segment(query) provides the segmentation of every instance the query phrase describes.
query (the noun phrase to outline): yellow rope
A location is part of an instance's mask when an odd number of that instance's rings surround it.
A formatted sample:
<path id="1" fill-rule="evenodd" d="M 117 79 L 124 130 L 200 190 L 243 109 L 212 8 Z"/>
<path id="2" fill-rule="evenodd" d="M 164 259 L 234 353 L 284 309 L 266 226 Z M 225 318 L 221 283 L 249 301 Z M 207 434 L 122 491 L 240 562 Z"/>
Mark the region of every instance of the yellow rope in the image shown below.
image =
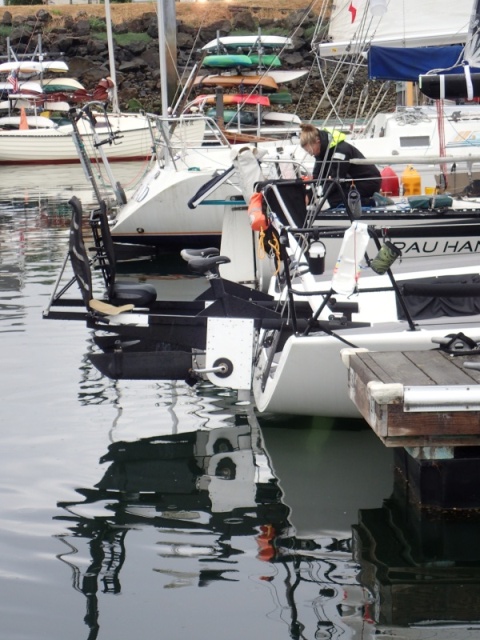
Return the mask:
<path id="1" fill-rule="evenodd" d="M 275 255 L 276 266 L 276 270 L 274 274 L 276 276 L 279 272 L 281 262 L 280 253 L 280 247 L 278 238 L 275 234 L 271 237 L 273 238 L 268 241 L 268 244 L 271 249 Z"/>
<path id="2" fill-rule="evenodd" d="M 264 241 L 265 235 L 263 228 L 261 228 L 259 232 L 258 247 L 258 255 L 260 260 L 264 259 L 266 254 L 265 251 Z"/>

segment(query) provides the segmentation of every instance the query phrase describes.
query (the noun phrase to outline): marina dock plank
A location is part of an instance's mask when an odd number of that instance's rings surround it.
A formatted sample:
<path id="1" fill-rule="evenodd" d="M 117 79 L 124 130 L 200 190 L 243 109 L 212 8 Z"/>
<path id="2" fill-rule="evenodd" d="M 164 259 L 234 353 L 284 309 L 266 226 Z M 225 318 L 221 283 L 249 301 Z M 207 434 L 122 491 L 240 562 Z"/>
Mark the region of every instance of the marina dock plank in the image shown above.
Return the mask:
<path id="1" fill-rule="evenodd" d="M 464 361 L 480 361 L 480 355 L 453 356 L 438 349 L 425 351 L 395 352 L 353 352 L 348 359 L 350 396 L 364 418 L 387 447 L 437 447 L 480 446 L 480 371 L 463 368 Z M 418 407 L 407 398 L 421 398 Z"/>

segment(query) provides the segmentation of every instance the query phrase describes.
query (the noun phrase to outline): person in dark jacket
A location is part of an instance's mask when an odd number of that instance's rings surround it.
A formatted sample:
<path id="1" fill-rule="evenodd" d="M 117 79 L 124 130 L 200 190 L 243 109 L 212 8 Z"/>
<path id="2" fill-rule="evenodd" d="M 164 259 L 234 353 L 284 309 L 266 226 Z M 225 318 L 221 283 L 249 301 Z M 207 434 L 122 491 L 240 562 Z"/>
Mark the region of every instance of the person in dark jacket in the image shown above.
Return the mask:
<path id="1" fill-rule="evenodd" d="M 381 186 L 381 175 L 379 169 L 373 164 L 351 164 L 349 160 L 355 158 L 365 159 L 363 155 L 356 147 L 345 141 L 346 135 L 342 132 L 334 130 L 319 129 L 311 124 L 301 125 L 300 146 L 316 159 L 312 175 L 315 180 L 320 179 L 324 193 L 333 179 L 340 179 L 339 185 L 347 198 L 353 183 L 361 198 L 362 206 L 375 206 L 374 194 L 380 192 Z M 344 203 L 339 187 L 333 187 L 328 196 L 328 203 L 331 208 Z"/>

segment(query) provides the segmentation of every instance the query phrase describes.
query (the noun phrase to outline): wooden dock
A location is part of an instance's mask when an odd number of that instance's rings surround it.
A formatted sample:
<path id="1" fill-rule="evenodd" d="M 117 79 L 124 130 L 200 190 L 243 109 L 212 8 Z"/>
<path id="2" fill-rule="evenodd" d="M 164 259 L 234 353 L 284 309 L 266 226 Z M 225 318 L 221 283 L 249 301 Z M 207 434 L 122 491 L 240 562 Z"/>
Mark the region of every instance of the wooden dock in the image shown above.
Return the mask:
<path id="1" fill-rule="evenodd" d="M 445 450 L 461 446 L 480 446 L 480 371 L 466 368 L 464 362 L 480 362 L 480 355 L 451 355 L 438 349 L 423 351 L 395 352 L 374 352 L 344 349 L 341 355 L 349 371 L 349 393 L 363 417 L 387 447 L 423 447 L 440 448 L 443 452 L 441 457 L 450 457 Z"/>
<path id="2" fill-rule="evenodd" d="M 344 349 L 341 356 L 349 371 L 349 394 L 364 418 L 387 447 L 394 447 L 394 484 L 398 495 L 403 494 L 405 501 L 422 509 L 449 511 L 457 517 L 480 517 L 480 370 L 466 367 L 466 363 L 480 363 L 480 354 L 452 355 L 439 349 L 402 352 L 371 352 L 360 349 Z"/>

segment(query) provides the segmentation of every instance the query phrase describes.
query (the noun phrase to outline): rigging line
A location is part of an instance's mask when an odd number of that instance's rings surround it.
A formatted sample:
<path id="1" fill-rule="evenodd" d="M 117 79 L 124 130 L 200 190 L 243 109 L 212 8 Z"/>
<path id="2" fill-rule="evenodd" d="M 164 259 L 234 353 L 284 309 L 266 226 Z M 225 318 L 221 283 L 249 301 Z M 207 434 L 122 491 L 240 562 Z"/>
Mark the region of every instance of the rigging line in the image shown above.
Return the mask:
<path id="1" fill-rule="evenodd" d="M 357 105 L 356 115 L 355 119 L 357 119 L 359 115 L 363 113 L 368 106 L 369 93 L 368 88 L 368 82 L 362 89 Z"/>
<path id="2" fill-rule="evenodd" d="M 39 22 L 38 16 L 36 16 L 36 21 L 25 47 L 24 48 L 23 54 L 18 55 L 19 52 L 14 50 L 10 43 L 10 50 L 14 57 L 15 61 L 20 61 L 27 60 L 31 57 L 26 54 L 26 52 L 34 36 L 37 36 L 37 30 Z M 26 32 L 26 22 L 21 25 L 20 35 L 23 36 Z M 32 55 L 31 53 L 32 59 L 36 52 L 37 49 L 36 46 Z M 22 41 L 20 36 L 19 41 L 19 45 Z"/>
<path id="3" fill-rule="evenodd" d="M 345 112 L 342 117 L 339 111 L 339 107 L 342 107 L 342 104 L 345 97 L 347 84 L 347 80 L 345 80 L 345 83 L 339 93 L 336 99 L 332 104 L 330 111 L 327 115 L 326 120 L 329 120 L 332 116 L 333 113 L 337 119 L 342 122 L 346 116 Z"/>
<path id="4" fill-rule="evenodd" d="M 29 38 L 26 46 L 26 50 L 28 50 L 28 48 L 35 34 L 36 35 L 37 34 L 37 30 L 39 22 L 40 22 L 38 16 L 36 16 L 36 21 L 32 31 Z"/>
<path id="5" fill-rule="evenodd" d="M 311 116 L 310 121 L 314 119 L 317 115 L 324 101 L 327 100 L 330 102 L 332 108 L 334 106 L 330 96 L 330 89 L 333 85 L 334 81 L 333 80 L 333 75 L 329 82 L 326 79 L 322 69 L 319 64 L 319 71 L 320 79 L 322 80 L 322 84 L 324 88 L 324 91 L 312 115 Z"/>
<path id="6" fill-rule="evenodd" d="M 361 90 L 357 103 L 357 107 L 355 113 L 356 120 L 359 116 L 359 115 L 363 113 L 365 109 L 368 105 L 369 90 L 370 84 L 367 79 Z"/>
<path id="7" fill-rule="evenodd" d="M 389 94 L 389 89 L 384 85 L 374 96 L 370 103 L 369 108 L 367 112 L 364 117 L 364 126 L 362 132 L 355 136 L 361 138 L 365 137 L 365 132 L 368 131 L 372 124 L 375 117 L 380 111 L 382 105 L 387 98 Z"/>
<path id="8" fill-rule="evenodd" d="M 304 14 L 300 22 L 294 30 L 291 37 L 295 36 L 296 32 L 300 29 L 302 25 L 307 19 L 309 14 L 313 9 L 317 2 L 321 1 L 319 0 L 312 0 L 308 6 L 304 9 L 303 8 Z"/>
<path id="9" fill-rule="evenodd" d="M 200 36 L 201 28 L 203 27 L 199 27 L 195 36 L 193 44 L 186 62 L 183 72 L 180 75 L 178 72 L 178 67 L 176 67 L 177 73 L 177 77 L 179 81 L 183 81 L 188 74 L 188 70 L 190 67 L 190 62 L 191 62 L 196 45 Z"/>
<path id="10" fill-rule="evenodd" d="M 206 21 L 206 17 L 207 13 L 205 12 L 204 16 L 196 33 L 193 44 L 190 51 L 184 70 L 180 76 L 178 73 L 178 68 L 176 67 L 177 72 L 177 76 L 180 82 L 182 82 L 187 74 L 189 73 L 188 70 L 190 68 L 190 64 L 198 41 L 200 37 L 202 30 Z M 177 98 L 177 95 L 174 97 Z"/>
<path id="11" fill-rule="evenodd" d="M 310 84 L 310 80 L 313 70 L 315 63 L 313 60 L 312 63 L 308 73 L 303 84 L 303 86 L 298 99 L 297 103 L 293 112 L 294 114 L 298 114 L 299 109 L 304 97 L 307 88 Z"/>
<path id="12" fill-rule="evenodd" d="M 338 112 L 338 107 L 341 106 L 351 80 L 353 85 L 354 72 L 353 74 L 351 68 L 349 73 L 343 82 L 342 87 L 335 101 L 332 106 L 331 112 L 327 115 L 329 119 L 334 111 L 338 119 L 342 119 Z"/>
<path id="13" fill-rule="evenodd" d="M 340 59 L 335 63 L 335 67 L 328 82 L 324 79 L 322 81 L 325 90 L 317 106 L 315 113 L 316 114 L 326 99 L 330 102 L 333 111 L 338 115 L 336 112 L 337 106 L 343 95 L 342 93 L 333 103 L 330 94 L 330 90 L 337 82 L 338 76 L 342 75 L 345 66 L 348 66 L 348 74 L 347 78 L 354 78 L 358 70 L 362 65 L 364 57 L 357 53 L 355 60 L 351 62 L 347 62 L 347 58 L 351 57 L 347 54 L 343 54 Z M 321 79 L 326 77 L 322 70 L 322 59 L 317 51 L 316 56 Z M 342 77 L 342 86 L 345 86 L 346 82 L 345 78 Z M 326 60 L 327 63 L 333 61 Z M 331 117 L 331 112 L 328 116 Z"/>
<path id="14" fill-rule="evenodd" d="M 377 98 L 371 103 L 369 112 L 365 119 L 364 127 L 361 133 L 356 137 L 360 138 L 364 138 L 366 133 L 371 126 L 376 115 L 380 110 L 382 105 L 389 96 L 390 90 L 390 83 L 383 83 L 383 96 L 379 91 L 377 94 Z"/>

